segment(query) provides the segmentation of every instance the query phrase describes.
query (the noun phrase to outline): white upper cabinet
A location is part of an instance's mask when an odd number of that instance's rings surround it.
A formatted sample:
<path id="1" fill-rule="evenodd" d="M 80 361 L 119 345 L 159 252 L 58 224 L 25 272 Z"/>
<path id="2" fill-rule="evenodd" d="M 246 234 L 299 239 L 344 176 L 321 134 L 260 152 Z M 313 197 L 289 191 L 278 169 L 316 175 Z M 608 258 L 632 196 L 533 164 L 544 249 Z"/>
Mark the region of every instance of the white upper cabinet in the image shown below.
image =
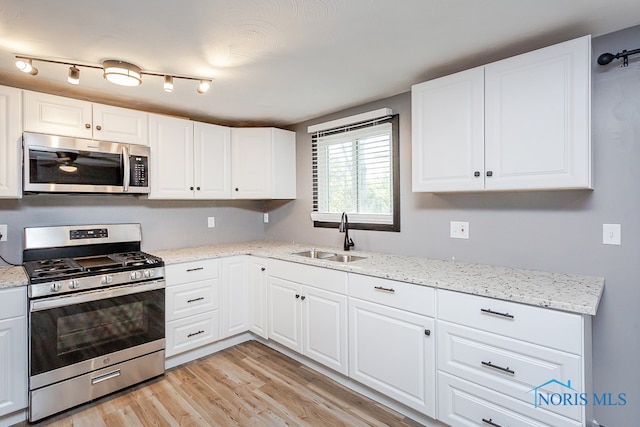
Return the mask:
<path id="1" fill-rule="evenodd" d="M 129 109 L 98 104 L 80 100 L 37 92 L 24 91 L 24 131 L 90 139 L 96 139 L 108 141 L 144 145 L 148 145 L 148 113 Z"/>
<path id="2" fill-rule="evenodd" d="M 231 199 L 231 130 L 227 127 L 206 123 L 194 122 L 194 169 L 195 197 L 201 199 Z"/>
<path id="3" fill-rule="evenodd" d="M 295 132 L 274 128 L 232 128 L 232 197 L 236 199 L 296 199 L 296 163 Z"/>
<path id="4" fill-rule="evenodd" d="M 161 199 L 231 199 L 230 182 L 230 128 L 211 124 L 193 122 L 185 119 L 151 114 L 149 119 L 150 127 L 149 134 L 152 160 L 151 179 L 151 192 L 148 198 Z"/>
<path id="5" fill-rule="evenodd" d="M 530 190 L 592 188 L 591 176 L 590 99 L 591 84 L 590 73 L 591 44 L 589 35 L 581 38 L 562 43 L 414 86 L 412 90 L 412 107 L 413 191 L 439 192 L 493 190 Z"/>
<path id="6" fill-rule="evenodd" d="M 22 162 L 21 158 L 22 130 L 21 90 L 15 88 L 0 86 L 0 198 L 21 198 L 22 193 L 21 168 Z"/>

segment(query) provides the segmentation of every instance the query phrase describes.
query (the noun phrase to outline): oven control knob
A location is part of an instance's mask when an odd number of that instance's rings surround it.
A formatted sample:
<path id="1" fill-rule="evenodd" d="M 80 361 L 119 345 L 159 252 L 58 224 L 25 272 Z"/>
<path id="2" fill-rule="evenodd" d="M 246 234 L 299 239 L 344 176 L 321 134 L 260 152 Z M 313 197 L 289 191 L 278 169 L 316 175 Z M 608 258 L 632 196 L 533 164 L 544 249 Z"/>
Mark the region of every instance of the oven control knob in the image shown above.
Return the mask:
<path id="1" fill-rule="evenodd" d="M 62 287 L 61 283 L 55 282 L 53 283 L 52 283 L 50 287 L 51 291 L 56 292 L 60 291 Z"/>
<path id="2" fill-rule="evenodd" d="M 132 273 L 131 271 L 130 277 L 133 281 L 134 280 L 142 278 L 142 272 L 138 271 L 133 271 Z"/>
<path id="3" fill-rule="evenodd" d="M 108 284 L 112 283 L 113 279 L 113 276 L 109 275 L 106 275 L 101 278 L 101 284 Z"/>
<path id="4" fill-rule="evenodd" d="M 150 278 L 154 276 L 154 274 L 153 270 L 145 270 L 144 273 L 143 272 L 145 278 Z"/>
<path id="5" fill-rule="evenodd" d="M 77 280 L 71 280 L 68 284 L 68 288 L 71 289 L 76 289 L 80 286 L 80 282 Z"/>

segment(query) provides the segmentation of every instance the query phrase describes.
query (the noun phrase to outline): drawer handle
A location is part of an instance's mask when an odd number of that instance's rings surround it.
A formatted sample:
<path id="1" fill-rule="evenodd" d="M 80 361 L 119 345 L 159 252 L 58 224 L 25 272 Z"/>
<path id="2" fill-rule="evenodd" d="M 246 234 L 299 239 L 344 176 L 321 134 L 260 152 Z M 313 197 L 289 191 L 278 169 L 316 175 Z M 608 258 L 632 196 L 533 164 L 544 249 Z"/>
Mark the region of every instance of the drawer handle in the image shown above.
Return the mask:
<path id="1" fill-rule="evenodd" d="M 187 300 L 187 303 L 190 303 L 202 300 L 204 300 L 204 297 L 197 297 L 199 298 L 195 298 L 193 299 Z"/>
<path id="2" fill-rule="evenodd" d="M 375 286 L 374 289 L 379 291 L 391 293 L 395 293 L 395 290 L 392 288 L 387 288 L 380 286 Z"/>
<path id="3" fill-rule="evenodd" d="M 487 314 L 499 316 L 510 319 L 514 319 L 514 316 L 508 313 L 503 313 L 494 311 L 490 309 L 481 309 L 481 312 Z"/>
<path id="4" fill-rule="evenodd" d="M 197 271 L 204 270 L 204 267 L 199 267 L 195 268 L 187 269 L 186 272 L 192 272 Z"/>
<path id="5" fill-rule="evenodd" d="M 488 419 L 482 418 L 482 422 L 490 425 L 496 427 L 502 427 L 502 426 L 492 421 L 492 419 L 486 420 Z"/>
<path id="6" fill-rule="evenodd" d="M 107 380 L 117 377 L 121 375 L 121 373 L 120 369 L 117 369 L 117 370 L 98 376 L 91 379 L 91 384 L 94 385 Z"/>
<path id="7" fill-rule="evenodd" d="M 498 370 L 513 375 L 515 375 L 515 371 L 512 370 L 507 367 L 506 368 L 496 365 L 492 364 L 489 360 L 489 362 L 481 361 L 481 365 Z"/>
<path id="8" fill-rule="evenodd" d="M 192 333 L 188 334 L 187 337 L 189 338 L 203 333 L 206 331 L 200 330 L 199 331 Z"/>

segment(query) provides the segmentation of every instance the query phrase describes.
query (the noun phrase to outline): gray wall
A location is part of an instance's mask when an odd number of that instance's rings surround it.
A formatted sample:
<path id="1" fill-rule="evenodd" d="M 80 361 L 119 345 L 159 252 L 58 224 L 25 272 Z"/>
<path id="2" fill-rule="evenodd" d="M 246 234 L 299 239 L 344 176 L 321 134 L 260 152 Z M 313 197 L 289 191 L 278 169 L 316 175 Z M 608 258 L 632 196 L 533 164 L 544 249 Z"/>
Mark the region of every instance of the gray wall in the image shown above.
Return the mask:
<path id="1" fill-rule="evenodd" d="M 0 200 L 0 224 L 9 224 L 8 241 L 0 244 L 0 253 L 8 262 L 20 263 L 23 242 L 22 231 L 24 227 L 63 225 L 115 223 L 133 222 L 141 224 L 143 233 L 142 248 L 147 251 L 230 242 L 257 240 L 264 238 L 264 226 L 262 214 L 265 202 L 253 201 L 158 201 L 130 196 L 108 195 L 95 196 L 79 195 L 28 195 L 20 200 Z M 210 215 L 215 217 L 215 228 L 207 228 L 207 219 Z"/>
<path id="2" fill-rule="evenodd" d="M 640 47 L 640 26 L 593 39 L 592 137 L 595 191 L 522 192 L 442 195 L 411 192 L 411 131 L 410 92 L 297 125 L 298 197 L 295 202 L 284 204 L 270 203 L 271 221 L 266 230 L 267 239 L 299 242 L 340 247 L 343 235 L 332 229 L 314 229 L 309 216 L 311 209 L 311 171 L 309 125 L 383 107 L 390 107 L 400 114 L 401 170 L 401 233 L 352 230 L 357 249 L 463 261 L 575 274 L 602 276 L 606 278 L 605 292 L 593 324 L 594 392 L 626 393 L 628 402 L 624 407 L 595 407 L 595 418 L 608 427 L 637 425 L 640 418 L 640 371 L 638 359 L 640 352 L 640 225 L 637 221 L 640 209 L 640 57 L 633 57 L 627 70 L 616 66 L 600 67 L 594 61 L 603 52 L 615 53 Z M 622 225 L 622 246 L 602 245 L 602 223 L 618 223 Z M 448 238 L 450 220 L 470 221 L 470 240 L 457 240 Z"/>

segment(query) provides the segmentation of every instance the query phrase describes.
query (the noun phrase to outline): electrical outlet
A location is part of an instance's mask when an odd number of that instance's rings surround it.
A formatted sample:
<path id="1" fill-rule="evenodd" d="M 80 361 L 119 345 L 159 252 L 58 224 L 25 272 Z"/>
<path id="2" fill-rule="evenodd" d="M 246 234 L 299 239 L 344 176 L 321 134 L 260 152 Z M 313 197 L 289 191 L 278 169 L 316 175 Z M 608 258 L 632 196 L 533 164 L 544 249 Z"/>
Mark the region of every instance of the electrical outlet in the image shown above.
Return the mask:
<path id="1" fill-rule="evenodd" d="M 268 223 L 269 221 L 269 215 L 268 213 L 264 213 L 263 220 L 264 223 Z"/>
<path id="2" fill-rule="evenodd" d="M 0 241 L 7 241 L 7 234 L 8 226 L 5 224 L 0 224 Z"/>
<path id="3" fill-rule="evenodd" d="M 215 226 L 215 217 L 208 217 L 208 222 L 207 220 L 208 228 L 214 228 Z"/>
<path id="4" fill-rule="evenodd" d="M 614 245 L 621 245 L 621 224 L 603 224 L 603 244 Z"/>
<path id="5" fill-rule="evenodd" d="M 455 221 L 450 221 L 450 237 L 458 239 L 469 239 L 469 222 Z"/>

